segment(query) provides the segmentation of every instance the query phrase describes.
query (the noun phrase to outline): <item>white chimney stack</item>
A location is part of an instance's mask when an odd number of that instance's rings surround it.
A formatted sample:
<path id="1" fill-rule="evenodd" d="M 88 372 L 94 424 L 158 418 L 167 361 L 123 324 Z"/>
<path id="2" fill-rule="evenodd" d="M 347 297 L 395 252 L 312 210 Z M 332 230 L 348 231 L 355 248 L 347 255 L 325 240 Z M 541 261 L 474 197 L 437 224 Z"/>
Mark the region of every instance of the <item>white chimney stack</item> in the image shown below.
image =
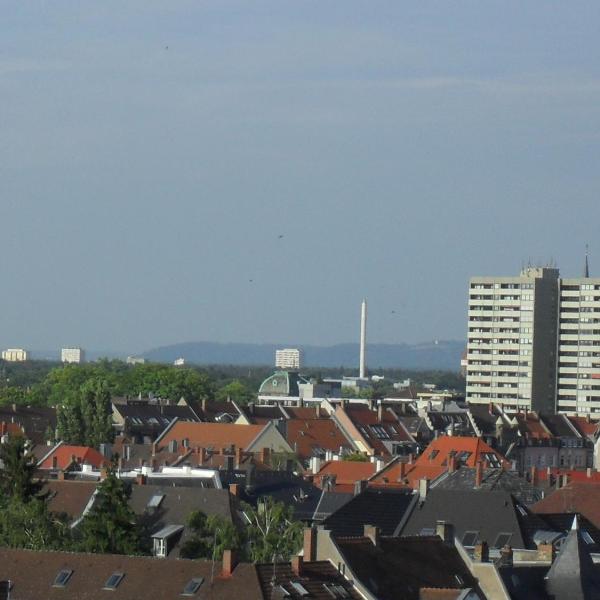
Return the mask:
<path id="1" fill-rule="evenodd" d="M 365 298 L 361 305 L 361 316 L 360 339 L 360 348 L 359 371 L 359 377 L 363 380 L 366 376 L 366 333 L 367 311 L 367 303 Z"/>

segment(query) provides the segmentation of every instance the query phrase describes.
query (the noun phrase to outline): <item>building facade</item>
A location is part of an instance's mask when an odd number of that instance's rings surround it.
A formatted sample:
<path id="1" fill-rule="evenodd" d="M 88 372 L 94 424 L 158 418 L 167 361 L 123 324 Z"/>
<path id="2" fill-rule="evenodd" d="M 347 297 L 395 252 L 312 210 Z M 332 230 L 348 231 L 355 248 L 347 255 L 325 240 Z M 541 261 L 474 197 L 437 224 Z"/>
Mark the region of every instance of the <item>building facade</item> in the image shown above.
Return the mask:
<path id="1" fill-rule="evenodd" d="M 302 353 L 300 349 L 294 348 L 288 348 L 284 349 L 280 349 L 276 350 L 275 363 L 276 368 L 288 370 L 298 370 L 301 368 L 302 360 Z"/>
<path id="2" fill-rule="evenodd" d="M 84 362 L 85 358 L 85 352 L 80 348 L 73 347 L 69 348 L 61 348 L 61 362 L 66 363 L 73 363 L 78 364 Z"/>
<path id="3" fill-rule="evenodd" d="M 29 352 L 23 349 L 9 349 L 2 351 L 2 359 L 8 362 L 23 362 L 29 360 Z"/>
<path id="4" fill-rule="evenodd" d="M 558 411 L 573 414 L 600 413 L 600 279 L 586 277 L 571 279 L 561 279 L 557 268 L 531 267 L 523 269 L 519 277 L 478 277 L 470 279 L 469 294 L 467 363 L 467 401 L 475 403 L 497 402 L 514 409 L 530 409 L 548 413 Z"/>

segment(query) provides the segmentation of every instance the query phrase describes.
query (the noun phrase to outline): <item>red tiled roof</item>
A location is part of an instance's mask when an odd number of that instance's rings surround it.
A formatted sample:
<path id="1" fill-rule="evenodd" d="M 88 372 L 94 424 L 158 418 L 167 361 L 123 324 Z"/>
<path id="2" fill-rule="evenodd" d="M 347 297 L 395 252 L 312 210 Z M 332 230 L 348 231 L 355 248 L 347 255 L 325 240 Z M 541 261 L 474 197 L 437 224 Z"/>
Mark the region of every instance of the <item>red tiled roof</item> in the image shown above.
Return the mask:
<path id="1" fill-rule="evenodd" d="M 597 421 L 588 421 L 586 417 L 567 416 L 569 420 L 581 434 L 587 437 L 594 437 L 594 436 L 598 430 L 600 423 Z"/>
<path id="2" fill-rule="evenodd" d="M 336 480 L 336 491 L 340 491 L 337 486 L 340 485 L 346 485 L 354 487 L 354 482 L 362 480 L 366 480 L 372 476 L 375 472 L 376 467 L 374 463 L 369 462 L 349 461 L 329 461 L 324 465 L 314 477 L 314 484 L 321 488 L 324 476 L 335 476 Z"/>
<path id="3" fill-rule="evenodd" d="M 332 419 L 318 419 L 314 418 L 309 420 L 297 419 L 291 419 L 286 422 L 286 437 L 288 442 L 302 460 L 309 459 L 313 454 L 314 449 L 330 450 L 334 452 L 339 452 L 340 448 L 352 449 L 351 445 Z"/>
<path id="4" fill-rule="evenodd" d="M 551 513 L 580 513 L 596 526 L 600 528 L 600 483 L 596 482 L 584 483 L 583 482 L 571 483 L 564 487 L 556 490 L 546 497 L 532 506 L 533 512 L 542 514 Z"/>
<path id="5" fill-rule="evenodd" d="M 68 468 L 73 461 L 82 464 L 92 465 L 93 467 L 100 468 L 109 462 L 103 455 L 93 448 L 85 446 L 79 446 L 60 444 L 54 448 L 38 466 L 39 469 L 50 469 L 54 468 L 54 458 L 56 457 L 57 461 L 56 468 L 64 470 Z"/>
<path id="6" fill-rule="evenodd" d="M 226 423 L 205 423 L 177 422 L 156 441 L 157 449 L 167 447 L 170 441 L 175 440 L 180 444 L 184 439 L 188 440 L 190 447 L 211 447 L 216 451 L 231 446 L 246 449 L 264 429 L 265 425 L 250 425 Z"/>

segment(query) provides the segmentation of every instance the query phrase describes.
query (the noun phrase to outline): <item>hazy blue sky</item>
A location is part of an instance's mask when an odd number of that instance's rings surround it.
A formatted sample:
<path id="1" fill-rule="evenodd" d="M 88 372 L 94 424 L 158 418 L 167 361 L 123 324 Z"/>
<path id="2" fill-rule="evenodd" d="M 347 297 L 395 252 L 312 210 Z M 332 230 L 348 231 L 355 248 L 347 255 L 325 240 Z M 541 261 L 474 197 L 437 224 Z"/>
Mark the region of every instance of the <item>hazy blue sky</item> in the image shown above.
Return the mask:
<path id="1" fill-rule="evenodd" d="M 600 276 L 600 2 L 462 2 L 292 1 L 28 1 L 0 2 L 0 345 L 47 348 L 70 344 L 132 352 L 167 343 L 196 340 L 326 344 L 357 339 L 360 298 L 369 298 L 369 341 L 406 342 L 466 337 L 467 280 L 472 275 L 516 273 L 527 259 L 556 260 L 564 276 L 581 274 L 585 242 L 590 242 L 592 270 Z"/>

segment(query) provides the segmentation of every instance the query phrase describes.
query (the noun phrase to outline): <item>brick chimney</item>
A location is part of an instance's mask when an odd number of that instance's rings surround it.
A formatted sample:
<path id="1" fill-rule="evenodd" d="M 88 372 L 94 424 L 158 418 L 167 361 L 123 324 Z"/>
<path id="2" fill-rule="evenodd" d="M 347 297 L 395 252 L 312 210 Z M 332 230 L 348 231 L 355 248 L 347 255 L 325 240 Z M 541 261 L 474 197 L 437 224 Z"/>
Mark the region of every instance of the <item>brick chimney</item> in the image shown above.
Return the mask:
<path id="1" fill-rule="evenodd" d="M 58 467 L 58 458 L 56 455 L 52 457 L 52 469 L 57 469 Z"/>
<path id="2" fill-rule="evenodd" d="M 136 475 L 136 484 L 139 485 L 146 485 L 147 480 L 146 475 L 140 473 Z"/>
<path id="3" fill-rule="evenodd" d="M 231 483 L 230 485 L 229 483 L 229 491 L 232 496 L 239 497 L 240 495 L 240 488 L 239 484 L 235 483 Z"/>
<path id="4" fill-rule="evenodd" d="M 303 556 L 304 562 L 314 562 L 316 559 L 317 531 L 314 527 L 309 527 L 304 529 Z"/>
<path id="5" fill-rule="evenodd" d="M 291 568 L 293 573 L 298 577 L 302 576 L 303 572 L 303 556 L 297 555 L 292 557 L 291 562 Z"/>
<path id="6" fill-rule="evenodd" d="M 222 571 L 222 577 L 229 577 L 232 575 L 236 565 L 237 565 L 237 558 L 234 551 L 228 549 L 224 550 L 222 562 L 223 562 Z"/>
<path id="7" fill-rule="evenodd" d="M 475 476 L 475 486 L 476 488 L 480 488 L 482 484 L 483 476 L 483 465 L 481 461 L 478 461 L 476 465 Z"/>
<path id="8" fill-rule="evenodd" d="M 240 469 L 243 459 L 244 452 L 242 447 L 238 447 L 237 446 L 236 451 L 236 467 Z"/>
<path id="9" fill-rule="evenodd" d="M 552 543 L 541 543 L 537 545 L 537 560 L 547 562 L 553 562 L 555 555 L 555 551 L 554 547 Z"/>
<path id="10" fill-rule="evenodd" d="M 473 557 L 476 562 L 489 562 L 489 549 L 488 545 L 486 541 L 479 542 L 474 548 L 474 552 Z"/>
<path id="11" fill-rule="evenodd" d="M 450 456 L 449 454 L 447 462 L 448 466 L 447 471 L 448 469 L 448 473 L 453 473 L 456 469 L 456 459 L 455 455 Z"/>
<path id="12" fill-rule="evenodd" d="M 379 546 L 380 531 L 378 527 L 373 525 L 368 524 L 364 524 L 363 529 L 363 536 L 369 538 L 375 547 Z"/>
<path id="13" fill-rule="evenodd" d="M 538 474 L 535 465 L 532 465 L 530 471 L 530 482 L 533 486 L 537 485 L 538 481 Z"/>
<path id="14" fill-rule="evenodd" d="M 406 475 L 407 465 L 405 462 L 400 462 L 399 465 L 399 481 L 403 481 Z"/>

